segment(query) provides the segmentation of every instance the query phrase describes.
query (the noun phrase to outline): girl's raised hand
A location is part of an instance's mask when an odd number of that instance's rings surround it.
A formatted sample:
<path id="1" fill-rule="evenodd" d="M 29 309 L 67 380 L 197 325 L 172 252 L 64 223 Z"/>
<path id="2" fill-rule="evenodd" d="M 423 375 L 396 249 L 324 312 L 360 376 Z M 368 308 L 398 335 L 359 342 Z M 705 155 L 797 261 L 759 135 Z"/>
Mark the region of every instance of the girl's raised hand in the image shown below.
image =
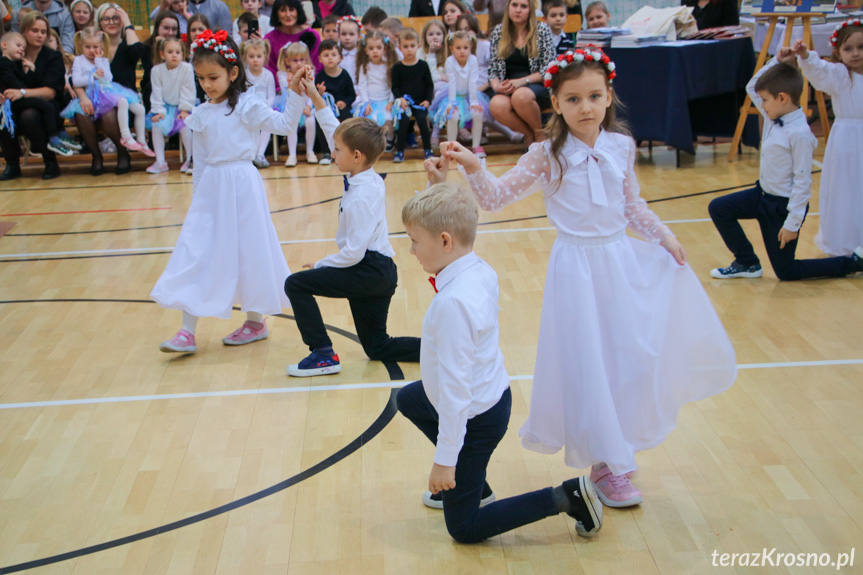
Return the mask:
<path id="1" fill-rule="evenodd" d="M 809 51 L 808 48 L 802 40 L 796 40 L 792 46 L 791 49 L 794 54 L 804 59 L 808 58 Z"/>
<path id="2" fill-rule="evenodd" d="M 668 236 L 660 243 L 674 258 L 677 263 L 682 266 L 686 263 L 686 254 L 685 250 L 678 240 L 673 236 Z"/>
<path id="3" fill-rule="evenodd" d="M 295 92 L 300 95 L 304 95 L 305 86 L 303 85 L 303 81 L 305 78 L 306 70 L 302 69 L 293 75 L 290 81 L 290 88 Z"/>
<path id="4" fill-rule="evenodd" d="M 460 143 L 456 142 L 445 142 L 441 144 L 442 156 L 449 161 L 455 161 L 462 165 L 467 173 L 471 174 L 482 169 L 482 165 L 478 157 Z"/>
<path id="5" fill-rule="evenodd" d="M 777 61 L 784 63 L 790 63 L 794 61 L 796 56 L 791 47 L 782 47 L 779 51 L 777 55 Z"/>
<path id="6" fill-rule="evenodd" d="M 442 183 L 446 181 L 447 176 L 447 172 L 449 168 L 449 159 L 444 156 L 439 157 L 434 157 L 424 161 L 424 166 L 426 170 L 429 183 L 432 184 Z"/>

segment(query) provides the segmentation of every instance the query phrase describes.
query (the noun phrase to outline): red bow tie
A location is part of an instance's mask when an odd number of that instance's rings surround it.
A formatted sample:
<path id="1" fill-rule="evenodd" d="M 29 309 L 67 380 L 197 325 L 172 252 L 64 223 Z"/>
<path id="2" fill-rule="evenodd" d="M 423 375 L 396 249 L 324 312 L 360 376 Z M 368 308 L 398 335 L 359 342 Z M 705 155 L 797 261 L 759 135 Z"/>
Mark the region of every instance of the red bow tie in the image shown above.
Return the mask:
<path id="1" fill-rule="evenodd" d="M 438 290 L 436 286 L 436 281 L 435 277 L 429 277 L 428 280 L 429 282 L 432 286 L 436 294 L 437 292 L 438 294 Z"/>

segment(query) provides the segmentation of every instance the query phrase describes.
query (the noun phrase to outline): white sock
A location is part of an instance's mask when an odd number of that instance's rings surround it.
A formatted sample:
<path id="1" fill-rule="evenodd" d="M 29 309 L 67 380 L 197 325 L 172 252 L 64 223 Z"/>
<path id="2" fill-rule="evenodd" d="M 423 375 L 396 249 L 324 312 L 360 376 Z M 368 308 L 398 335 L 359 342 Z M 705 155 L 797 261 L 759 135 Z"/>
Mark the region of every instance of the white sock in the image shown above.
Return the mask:
<path id="1" fill-rule="evenodd" d="M 166 163 L 165 154 L 165 137 L 157 127 L 152 132 L 152 138 L 153 150 L 156 156 L 156 162 L 161 165 Z"/>
<path id="2" fill-rule="evenodd" d="M 119 128 L 120 130 L 122 139 L 127 139 L 131 138 L 131 133 L 129 127 L 129 105 L 128 101 L 122 98 L 117 101 L 117 112 Z"/>
<path id="3" fill-rule="evenodd" d="M 298 131 L 293 131 L 287 134 L 288 145 L 288 149 L 289 157 L 296 157 L 296 153 L 298 141 Z"/>
<path id="4" fill-rule="evenodd" d="M 142 103 L 137 103 L 129 105 L 129 109 L 133 114 L 136 133 L 138 143 L 147 146 L 146 133 L 146 111 Z"/>
<path id="5" fill-rule="evenodd" d="M 305 128 L 306 134 L 305 138 L 306 144 L 306 155 L 314 153 L 314 146 L 316 135 L 315 116 L 312 115 L 305 118 Z"/>
<path id="6" fill-rule="evenodd" d="M 262 131 L 259 136 L 259 143 L 258 150 L 256 156 L 260 157 L 264 156 L 271 136 L 269 132 Z"/>
<path id="7" fill-rule="evenodd" d="M 482 135 L 483 121 L 483 117 L 482 113 L 478 113 L 474 112 L 472 115 L 472 147 L 475 148 L 480 146 L 481 139 Z"/>
<path id="8" fill-rule="evenodd" d="M 193 335 L 195 334 L 196 326 L 199 318 L 190 314 L 186 312 L 183 312 L 182 328 L 188 332 Z"/>
<path id="9" fill-rule="evenodd" d="M 262 324 L 264 323 L 264 318 L 262 314 L 255 312 L 246 312 L 247 321 Z"/>
<path id="10" fill-rule="evenodd" d="M 188 163 L 192 158 L 192 132 L 188 127 L 184 127 L 180 132 L 180 136 L 185 150 L 186 160 Z"/>

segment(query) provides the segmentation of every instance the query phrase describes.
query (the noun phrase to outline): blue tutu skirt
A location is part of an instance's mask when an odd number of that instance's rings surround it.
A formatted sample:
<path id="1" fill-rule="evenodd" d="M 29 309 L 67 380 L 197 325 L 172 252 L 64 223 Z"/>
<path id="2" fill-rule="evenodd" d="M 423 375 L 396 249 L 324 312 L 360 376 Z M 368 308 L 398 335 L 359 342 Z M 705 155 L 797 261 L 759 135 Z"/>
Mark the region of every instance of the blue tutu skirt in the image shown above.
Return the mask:
<path id="1" fill-rule="evenodd" d="M 459 111 L 459 128 L 467 128 L 472 126 L 472 114 L 467 94 L 457 95 L 455 106 L 450 107 L 449 97 L 447 93 L 440 93 L 435 98 L 431 106 L 429 115 L 433 120 L 433 125 L 437 126 L 441 128 L 445 128 L 448 120 L 454 113 L 456 109 Z M 479 104 L 483 111 L 483 116 L 484 122 L 491 122 L 491 115 L 489 109 L 489 99 L 487 95 L 481 92 L 477 93 Z"/>
<path id="2" fill-rule="evenodd" d="M 283 90 L 281 93 L 276 95 L 276 99 L 274 104 L 273 109 L 281 113 L 285 111 L 286 107 L 287 97 L 287 90 Z"/>
<path id="3" fill-rule="evenodd" d="M 352 113 L 354 117 L 365 117 L 370 118 L 376 122 L 379 126 L 384 126 L 386 122 L 392 119 L 392 114 L 386 110 L 390 102 L 386 100 L 375 100 L 368 102 L 355 102 L 352 108 Z M 371 114 L 365 115 L 365 108 L 369 103 L 371 106 Z"/>
<path id="4" fill-rule="evenodd" d="M 152 131 L 155 127 L 166 137 L 172 136 L 178 133 L 185 127 L 185 123 L 179 116 L 180 111 L 177 106 L 166 104 L 166 111 L 163 118 L 159 122 L 153 123 L 152 119 L 156 114 L 152 112 L 147 115 L 146 120 L 146 128 Z"/>
<path id="5" fill-rule="evenodd" d="M 0 109 L 0 130 L 4 130 L 14 137 L 15 134 L 15 128 L 12 110 L 11 109 L 11 104 L 10 100 L 6 99 Z"/>
<path id="6" fill-rule="evenodd" d="M 136 104 L 141 102 L 137 92 L 119 84 L 95 81 L 87 87 L 86 93 L 93 106 L 93 118 L 97 120 L 117 106 L 117 102 L 124 98 L 130 104 Z M 82 110 L 79 98 L 74 98 L 61 113 L 61 116 L 67 119 L 73 119 L 76 114 L 86 115 Z"/>

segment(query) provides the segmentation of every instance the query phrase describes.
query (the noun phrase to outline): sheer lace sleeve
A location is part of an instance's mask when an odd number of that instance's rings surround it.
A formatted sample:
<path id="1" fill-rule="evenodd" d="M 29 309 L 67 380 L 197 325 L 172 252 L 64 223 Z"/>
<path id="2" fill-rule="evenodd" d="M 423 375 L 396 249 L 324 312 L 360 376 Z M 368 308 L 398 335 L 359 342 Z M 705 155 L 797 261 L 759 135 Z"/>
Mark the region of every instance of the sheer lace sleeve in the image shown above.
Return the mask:
<path id="1" fill-rule="evenodd" d="M 629 150 L 626 174 L 624 182 L 625 216 L 628 222 L 628 227 L 645 239 L 653 243 L 658 243 L 667 237 L 675 237 L 669 228 L 663 224 L 659 217 L 649 209 L 646 201 L 640 197 L 640 187 L 634 170 L 635 150 L 635 142 L 629 139 Z"/>
<path id="2" fill-rule="evenodd" d="M 528 153 L 522 156 L 515 167 L 498 177 L 483 169 L 472 174 L 466 174 L 460 165 L 459 170 L 464 174 L 481 207 L 488 211 L 498 211 L 508 205 L 526 197 L 548 185 L 552 177 L 552 161 L 549 156 L 546 147 L 543 143 L 535 143 L 530 146 Z"/>

